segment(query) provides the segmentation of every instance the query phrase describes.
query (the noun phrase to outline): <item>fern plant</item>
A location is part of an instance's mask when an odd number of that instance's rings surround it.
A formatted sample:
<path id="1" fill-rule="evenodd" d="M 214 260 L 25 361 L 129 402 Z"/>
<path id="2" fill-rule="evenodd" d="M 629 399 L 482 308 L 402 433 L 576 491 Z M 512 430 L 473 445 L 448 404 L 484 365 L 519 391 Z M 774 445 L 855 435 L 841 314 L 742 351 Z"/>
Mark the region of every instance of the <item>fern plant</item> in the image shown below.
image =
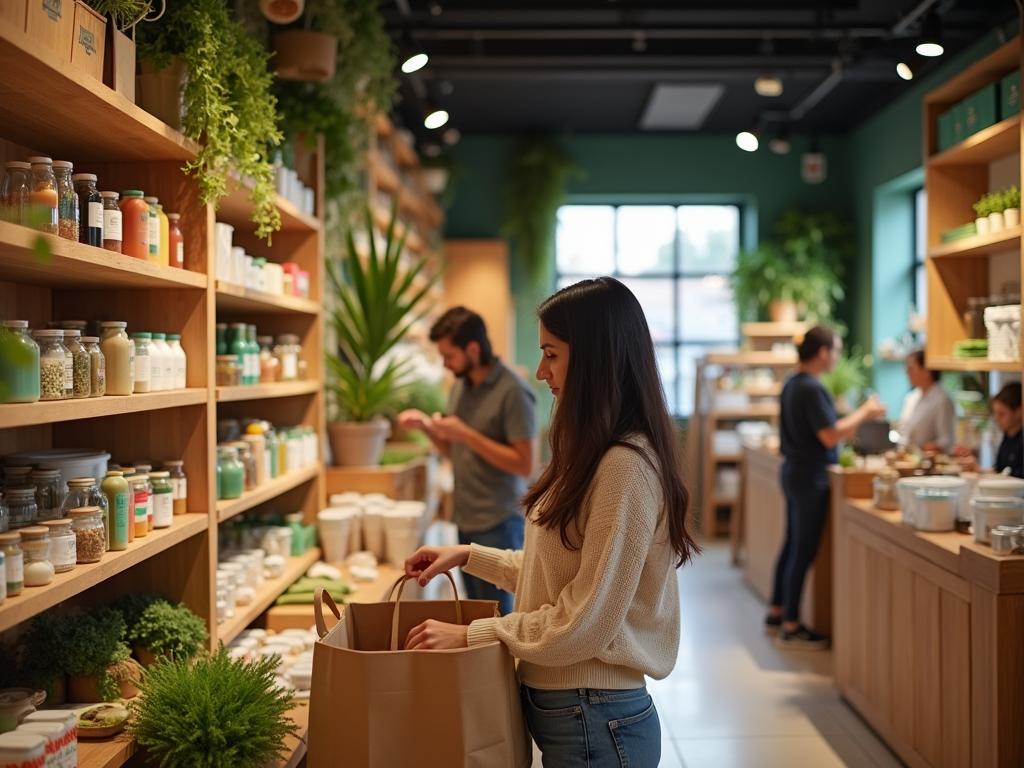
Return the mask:
<path id="1" fill-rule="evenodd" d="M 208 637 L 205 622 L 195 614 L 184 604 L 175 605 L 163 600 L 150 604 L 141 614 L 135 624 L 129 627 L 126 636 L 129 643 L 146 649 L 157 656 L 188 659 L 197 655 Z"/>
<path id="2" fill-rule="evenodd" d="M 294 703 L 293 695 L 278 687 L 275 681 L 276 660 L 266 659 L 251 664 L 231 659 L 222 645 L 217 652 L 191 660 L 177 658 L 159 662 L 149 669 L 140 685 L 143 695 L 129 705 L 135 717 L 129 728 L 139 744 L 147 750 L 151 761 L 165 768 L 257 768 L 283 756 L 284 738 L 296 732 L 296 725 L 285 716 Z"/>
<path id="3" fill-rule="evenodd" d="M 129 30 L 149 15 L 153 5 L 152 0 L 86 0 L 88 5 L 102 15 L 110 17 L 118 30 L 125 31 Z"/>

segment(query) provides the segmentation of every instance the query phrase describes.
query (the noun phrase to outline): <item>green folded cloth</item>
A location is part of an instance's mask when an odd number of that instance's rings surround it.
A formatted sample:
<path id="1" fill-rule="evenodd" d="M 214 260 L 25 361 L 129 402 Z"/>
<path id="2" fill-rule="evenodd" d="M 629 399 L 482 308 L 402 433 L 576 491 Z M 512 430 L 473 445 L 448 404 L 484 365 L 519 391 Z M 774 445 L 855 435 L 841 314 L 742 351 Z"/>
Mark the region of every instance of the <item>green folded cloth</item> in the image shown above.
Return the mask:
<path id="1" fill-rule="evenodd" d="M 323 588 L 330 592 L 333 597 L 350 593 L 352 590 L 351 585 L 346 580 L 336 580 L 323 577 L 313 578 L 307 577 L 303 577 L 286 590 L 286 594 L 310 593 L 311 594 L 318 588 Z"/>
<path id="2" fill-rule="evenodd" d="M 275 605 L 313 605 L 314 593 L 310 592 L 308 593 L 300 593 L 286 594 L 282 595 L 275 601 Z M 334 597 L 336 604 L 340 605 L 344 603 L 344 598 L 340 595 L 335 596 L 335 593 L 331 592 L 333 598 Z"/>

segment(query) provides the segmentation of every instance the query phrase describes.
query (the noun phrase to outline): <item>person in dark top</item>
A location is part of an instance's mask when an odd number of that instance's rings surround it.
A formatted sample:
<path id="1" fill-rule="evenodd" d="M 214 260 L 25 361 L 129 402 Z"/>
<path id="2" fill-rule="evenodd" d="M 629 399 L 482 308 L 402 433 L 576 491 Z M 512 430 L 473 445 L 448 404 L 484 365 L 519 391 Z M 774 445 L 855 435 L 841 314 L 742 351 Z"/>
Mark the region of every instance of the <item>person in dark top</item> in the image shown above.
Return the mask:
<path id="1" fill-rule="evenodd" d="M 834 369 L 842 348 L 842 340 L 833 329 L 818 325 L 808 331 L 799 343 L 797 372 L 786 382 L 780 397 L 780 448 L 785 459 L 781 472 L 781 485 L 787 502 L 787 523 L 785 539 L 776 564 L 773 592 L 765 625 L 766 632 L 776 635 L 775 642 L 780 647 L 818 650 L 828 647 L 828 638 L 805 627 L 798 620 L 804 577 L 816 556 L 828 512 L 829 487 L 828 466 L 837 463 L 837 444 L 854 434 L 861 423 L 883 417 L 886 411 L 874 394 L 852 413 L 838 420 L 831 397 L 820 381 L 820 375 Z"/>
<path id="2" fill-rule="evenodd" d="M 1020 382 L 1011 382 L 1003 387 L 992 399 L 991 409 L 993 418 L 997 426 L 1004 434 L 996 455 L 994 466 L 995 472 L 999 473 L 1008 468 L 1010 475 L 1024 479 L 1024 419 L 1022 419 L 1022 386 Z M 965 469 L 974 471 L 978 469 L 977 461 L 967 449 L 957 447 L 956 451 Z"/>

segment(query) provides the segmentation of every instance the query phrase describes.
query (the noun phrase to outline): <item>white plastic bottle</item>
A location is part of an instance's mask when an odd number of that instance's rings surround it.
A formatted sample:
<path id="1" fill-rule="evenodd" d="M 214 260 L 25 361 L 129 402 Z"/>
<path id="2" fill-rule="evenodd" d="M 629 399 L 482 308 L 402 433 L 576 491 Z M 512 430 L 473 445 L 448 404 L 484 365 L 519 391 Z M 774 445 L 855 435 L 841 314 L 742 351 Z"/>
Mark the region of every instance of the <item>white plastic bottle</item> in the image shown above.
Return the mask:
<path id="1" fill-rule="evenodd" d="M 176 389 L 174 382 L 174 365 L 175 361 L 173 352 L 165 340 L 165 334 L 161 333 L 153 333 L 153 345 L 159 349 L 162 359 L 162 369 L 161 373 L 162 385 L 162 389 L 166 391 Z"/>
<path id="2" fill-rule="evenodd" d="M 179 334 L 167 334 L 167 344 L 174 358 L 173 371 L 173 385 L 174 389 L 185 389 L 187 385 L 187 357 L 181 345 Z"/>
<path id="3" fill-rule="evenodd" d="M 149 392 L 156 392 L 166 390 L 163 377 L 164 368 L 163 359 L 163 351 L 156 342 L 155 335 L 151 333 L 149 347 L 150 385 Z"/>

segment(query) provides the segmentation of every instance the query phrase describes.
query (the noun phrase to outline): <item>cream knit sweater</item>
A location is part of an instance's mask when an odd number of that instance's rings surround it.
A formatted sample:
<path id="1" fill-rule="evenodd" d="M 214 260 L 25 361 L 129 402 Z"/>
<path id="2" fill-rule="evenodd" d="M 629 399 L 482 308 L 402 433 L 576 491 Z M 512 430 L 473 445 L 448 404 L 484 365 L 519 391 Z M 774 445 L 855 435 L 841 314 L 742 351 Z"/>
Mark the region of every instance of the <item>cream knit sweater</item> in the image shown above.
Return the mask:
<path id="1" fill-rule="evenodd" d="M 473 621 L 468 630 L 469 646 L 497 640 L 504 642 L 519 661 L 518 672 L 521 682 L 538 689 L 632 689 L 645 685 L 645 675 L 661 680 L 671 672 L 677 657 L 680 632 L 680 607 L 674 552 L 670 544 L 658 478 L 647 462 L 632 449 L 615 446 L 603 456 L 579 519 L 583 547 L 572 551 L 563 546 L 558 528 L 550 530 L 527 521 L 523 552 L 472 545 L 465 571 L 515 593 L 514 612 L 504 617 Z M 648 446 L 642 437 L 635 444 Z"/>

